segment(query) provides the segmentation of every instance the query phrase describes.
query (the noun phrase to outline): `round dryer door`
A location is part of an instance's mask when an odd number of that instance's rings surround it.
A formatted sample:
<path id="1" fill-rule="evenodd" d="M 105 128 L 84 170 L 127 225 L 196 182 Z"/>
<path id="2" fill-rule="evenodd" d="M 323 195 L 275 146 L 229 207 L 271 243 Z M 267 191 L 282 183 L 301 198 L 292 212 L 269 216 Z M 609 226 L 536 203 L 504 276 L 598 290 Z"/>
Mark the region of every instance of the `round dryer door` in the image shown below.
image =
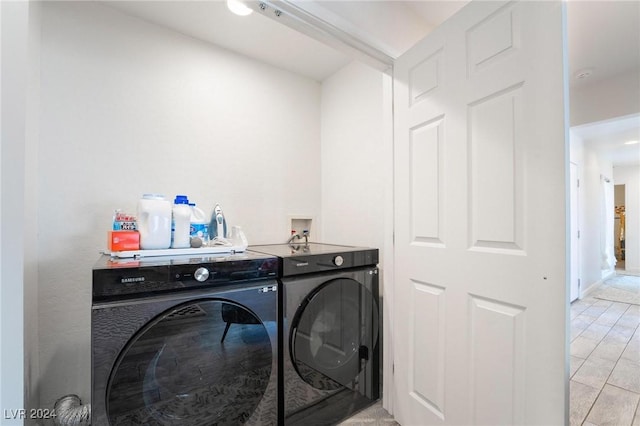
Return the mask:
<path id="1" fill-rule="evenodd" d="M 273 355 L 269 334 L 263 323 L 247 308 L 229 301 L 217 299 L 201 299 L 177 306 L 153 319 L 131 339 L 118 358 L 109 380 L 106 405 L 110 425 L 142 424 L 147 425 L 236 425 L 245 423 L 259 407 L 270 383 Z"/>
<path id="2" fill-rule="evenodd" d="M 371 292 L 360 283 L 352 279 L 338 278 L 327 282 L 314 290 L 303 302 L 293 319 L 290 336 L 290 356 L 299 375 L 303 380 L 317 389 L 330 390 L 352 385 L 372 355 L 378 336 L 378 306 Z"/>

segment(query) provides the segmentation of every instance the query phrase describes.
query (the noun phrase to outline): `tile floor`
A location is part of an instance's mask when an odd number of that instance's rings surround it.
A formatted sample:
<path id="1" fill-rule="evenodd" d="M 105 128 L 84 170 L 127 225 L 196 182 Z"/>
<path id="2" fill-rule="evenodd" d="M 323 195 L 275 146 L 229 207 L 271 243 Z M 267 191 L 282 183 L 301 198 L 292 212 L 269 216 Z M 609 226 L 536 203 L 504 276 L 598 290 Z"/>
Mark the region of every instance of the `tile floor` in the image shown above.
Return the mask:
<path id="1" fill-rule="evenodd" d="M 339 426 L 400 426 L 394 419 L 393 416 L 386 411 L 382 406 L 382 402 L 378 400 L 378 402 L 356 414 L 352 417 L 340 423 Z"/>
<path id="2" fill-rule="evenodd" d="M 598 298 L 603 292 L 596 290 L 592 295 L 571 304 L 570 387 L 570 425 L 601 426 L 609 425 L 622 426 L 640 426 L 640 328 L 640 305 L 624 302 L 634 299 L 640 291 L 640 277 L 624 276 L 620 275 L 604 282 L 602 290 L 628 290 L 629 298 L 618 297 L 622 293 L 615 291 L 618 300 L 606 300 Z"/>

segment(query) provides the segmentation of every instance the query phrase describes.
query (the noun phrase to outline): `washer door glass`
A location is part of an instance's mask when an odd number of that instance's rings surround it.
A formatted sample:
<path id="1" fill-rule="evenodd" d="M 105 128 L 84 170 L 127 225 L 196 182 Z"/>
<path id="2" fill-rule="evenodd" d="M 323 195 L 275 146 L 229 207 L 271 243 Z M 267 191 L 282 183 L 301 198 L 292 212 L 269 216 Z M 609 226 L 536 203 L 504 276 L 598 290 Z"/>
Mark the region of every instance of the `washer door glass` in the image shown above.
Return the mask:
<path id="1" fill-rule="evenodd" d="M 272 348 L 267 329 L 249 309 L 229 301 L 216 299 L 201 299 L 177 306 L 158 316 L 132 338 L 120 355 L 111 374 L 107 394 L 107 413 L 111 425 L 236 425 L 245 423 L 252 415 L 262 400 L 270 380 L 272 364 Z"/>
<path id="2" fill-rule="evenodd" d="M 353 386 L 360 372 L 371 358 L 377 342 L 378 332 L 378 308 L 371 291 L 353 279 L 340 278 L 329 281 L 318 288 L 305 299 L 293 319 L 290 336 L 290 355 L 298 374 L 303 380 L 317 389 L 330 390 Z"/>

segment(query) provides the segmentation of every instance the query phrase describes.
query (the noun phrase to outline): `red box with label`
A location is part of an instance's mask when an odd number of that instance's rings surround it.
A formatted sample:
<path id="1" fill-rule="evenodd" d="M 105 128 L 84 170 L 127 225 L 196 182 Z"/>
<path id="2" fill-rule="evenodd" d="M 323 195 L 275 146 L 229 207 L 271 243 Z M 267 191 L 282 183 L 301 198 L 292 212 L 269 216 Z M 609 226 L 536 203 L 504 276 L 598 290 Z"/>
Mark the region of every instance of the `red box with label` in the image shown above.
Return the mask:
<path id="1" fill-rule="evenodd" d="M 125 251 L 140 250 L 140 241 L 139 232 L 135 231 L 108 231 L 108 249 L 112 252 Z"/>

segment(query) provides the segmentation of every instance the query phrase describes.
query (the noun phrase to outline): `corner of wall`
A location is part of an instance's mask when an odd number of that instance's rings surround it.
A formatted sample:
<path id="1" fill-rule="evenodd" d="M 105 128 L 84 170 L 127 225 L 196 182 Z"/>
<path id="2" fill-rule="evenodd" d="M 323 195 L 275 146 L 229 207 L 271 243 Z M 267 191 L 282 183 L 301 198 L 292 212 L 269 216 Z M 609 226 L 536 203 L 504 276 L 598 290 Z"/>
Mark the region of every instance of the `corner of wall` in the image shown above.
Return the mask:
<path id="1" fill-rule="evenodd" d="M 30 242 L 37 241 L 38 231 L 38 204 L 37 200 L 38 170 L 38 154 L 40 99 L 40 50 L 42 18 L 41 13 L 42 3 L 31 1 L 29 5 L 28 64 L 26 122 L 25 165 L 25 207 L 24 218 L 25 222 L 24 231 L 25 248 L 24 257 L 24 308 L 25 372 L 24 376 L 25 394 L 25 408 L 28 410 L 40 408 L 40 398 L 38 386 L 40 375 L 39 351 L 38 298 L 39 285 L 38 268 L 38 247 Z"/>

